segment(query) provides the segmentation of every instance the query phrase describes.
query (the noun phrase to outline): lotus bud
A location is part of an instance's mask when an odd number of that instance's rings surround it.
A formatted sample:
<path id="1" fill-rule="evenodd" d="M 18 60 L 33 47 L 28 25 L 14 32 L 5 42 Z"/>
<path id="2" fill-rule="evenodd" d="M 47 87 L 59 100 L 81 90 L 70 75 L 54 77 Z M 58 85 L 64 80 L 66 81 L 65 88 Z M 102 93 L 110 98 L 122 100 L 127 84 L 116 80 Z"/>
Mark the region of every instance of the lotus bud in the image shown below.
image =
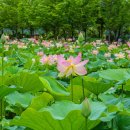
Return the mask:
<path id="1" fill-rule="evenodd" d="M 86 98 L 85 99 L 82 103 L 82 115 L 86 117 L 88 117 L 90 115 L 91 111 L 89 100 Z"/>
<path id="2" fill-rule="evenodd" d="M 35 63 L 36 60 L 33 58 L 32 59 L 32 63 Z"/>
<path id="3" fill-rule="evenodd" d="M 82 33 L 80 33 L 78 37 L 78 43 L 82 44 L 84 41 L 84 37 Z"/>

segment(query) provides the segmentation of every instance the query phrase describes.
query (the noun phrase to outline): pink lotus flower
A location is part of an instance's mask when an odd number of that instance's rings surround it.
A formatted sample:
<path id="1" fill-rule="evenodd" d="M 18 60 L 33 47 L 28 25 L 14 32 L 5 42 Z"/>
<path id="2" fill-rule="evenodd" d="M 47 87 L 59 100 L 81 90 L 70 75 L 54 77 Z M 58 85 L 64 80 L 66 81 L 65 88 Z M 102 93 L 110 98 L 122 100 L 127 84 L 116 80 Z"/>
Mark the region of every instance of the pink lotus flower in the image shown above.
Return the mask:
<path id="1" fill-rule="evenodd" d="M 101 40 L 96 40 L 96 44 L 101 44 Z"/>
<path id="2" fill-rule="evenodd" d="M 100 52 L 98 50 L 94 50 L 93 49 L 92 54 L 96 55 Z"/>
<path id="3" fill-rule="evenodd" d="M 117 45 L 119 43 L 117 42 L 113 42 L 114 45 Z"/>
<path id="4" fill-rule="evenodd" d="M 48 64 L 49 65 L 53 65 L 55 62 L 55 60 L 52 55 L 46 56 L 45 54 L 40 60 L 40 61 L 43 65 Z"/>
<path id="5" fill-rule="evenodd" d="M 113 59 L 111 58 L 106 61 L 108 62 L 113 62 Z"/>
<path id="6" fill-rule="evenodd" d="M 65 76 L 67 77 L 71 75 L 85 75 L 87 72 L 84 66 L 88 61 L 89 60 L 82 61 L 81 63 L 81 53 L 79 53 L 77 57 L 70 56 L 66 61 L 65 58 L 63 56 L 59 55 L 58 57 L 58 61 L 57 68 L 59 72 L 60 70 L 59 76 L 61 77 Z"/>
<path id="7" fill-rule="evenodd" d="M 106 58 L 111 57 L 111 53 L 105 53 L 104 55 Z"/>
<path id="8" fill-rule="evenodd" d="M 130 47 L 130 42 L 127 42 L 128 47 Z"/>
<path id="9" fill-rule="evenodd" d="M 8 51 L 10 46 L 8 45 L 4 45 L 5 50 L 7 50 Z"/>
<path id="10" fill-rule="evenodd" d="M 13 41 L 8 44 L 17 44 L 19 42 L 17 40 L 13 40 Z"/>
<path id="11" fill-rule="evenodd" d="M 41 44 L 46 47 L 50 47 L 51 43 L 51 42 L 44 41 L 43 40 Z"/>
<path id="12" fill-rule="evenodd" d="M 92 45 L 96 47 L 97 43 L 96 42 L 92 42 Z"/>
<path id="13" fill-rule="evenodd" d="M 56 61 L 57 63 L 58 57 L 57 59 L 58 56 L 57 55 L 53 55 L 52 57 L 55 63 Z"/>
<path id="14" fill-rule="evenodd" d="M 116 59 L 121 59 L 125 58 L 125 54 L 120 52 L 120 53 L 115 54 Z"/>
<path id="15" fill-rule="evenodd" d="M 130 59 L 130 54 L 128 54 L 127 58 Z"/>
<path id="16" fill-rule="evenodd" d="M 126 53 L 130 54 L 130 50 L 126 50 Z"/>
<path id="17" fill-rule="evenodd" d="M 41 57 L 42 56 L 45 54 L 41 51 L 36 53 L 38 54 L 37 55 Z"/>
<path id="18" fill-rule="evenodd" d="M 17 47 L 19 48 L 26 49 L 28 47 L 24 44 L 26 43 L 20 42 L 18 42 Z"/>
<path id="19" fill-rule="evenodd" d="M 108 50 L 110 50 L 110 51 L 118 47 L 118 46 L 111 44 L 110 46 L 109 44 Z"/>
<path id="20" fill-rule="evenodd" d="M 75 48 L 80 48 L 80 46 L 76 46 Z"/>
<path id="21" fill-rule="evenodd" d="M 37 40 L 34 38 L 30 38 L 29 40 L 34 43 L 37 44 L 38 44 L 38 40 Z"/>
<path id="22" fill-rule="evenodd" d="M 72 42 L 74 40 L 72 38 L 68 38 L 67 40 L 68 42 Z"/>
<path id="23" fill-rule="evenodd" d="M 60 48 L 64 45 L 61 43 L 56 43 L 56 47 L 58 48 Z"/>

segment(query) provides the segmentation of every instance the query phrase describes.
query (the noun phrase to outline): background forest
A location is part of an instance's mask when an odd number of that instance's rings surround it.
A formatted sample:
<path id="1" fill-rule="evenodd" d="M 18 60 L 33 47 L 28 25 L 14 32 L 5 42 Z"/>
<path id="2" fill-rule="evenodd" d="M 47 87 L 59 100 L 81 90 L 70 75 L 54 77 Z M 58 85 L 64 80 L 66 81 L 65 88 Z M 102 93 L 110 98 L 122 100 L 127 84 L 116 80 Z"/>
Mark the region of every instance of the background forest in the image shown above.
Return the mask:
<path id="1" fill-rule="evenodd" d="M 85 40 L 90 37 L 93 38 L 104 38 L 110 41 L 116 41 L 120 38 L 124 40 L 129 39 L 130 35 L 130 0 L 0 0 L 0 33 L 7 33 L 15 37 L 23 37 L 24 34 L 27 37 L 46 34 L 45 37 L 48 38 L 70 38 L 77 38 L 79 32 L 83 32 L 85 36 Z"/>

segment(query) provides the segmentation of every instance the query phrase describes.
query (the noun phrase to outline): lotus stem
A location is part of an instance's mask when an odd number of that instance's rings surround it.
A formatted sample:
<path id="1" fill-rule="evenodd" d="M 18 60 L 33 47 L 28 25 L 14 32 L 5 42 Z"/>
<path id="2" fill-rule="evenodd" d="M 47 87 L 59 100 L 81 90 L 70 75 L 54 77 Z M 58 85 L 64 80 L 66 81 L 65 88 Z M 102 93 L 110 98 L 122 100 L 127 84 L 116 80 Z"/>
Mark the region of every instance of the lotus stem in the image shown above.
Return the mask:
<path id="1" fill-rule="evenodd" d="M 30 73 L 32 69 L 35 63 L 35 62 L 32 61 L 32 63 L 29 69 L 29 71 Z"/>
<path id="2" fill-rule="evenodd" d="M 71 75 L 70 79 L 71 91 L 71 99 L 73 103 L 73 76 Z"/>
<path id="3" fill-rule="evenodd" d="M 3 99 L 0 99 L 0 122 L 2 122 L 3 116 Z M 2 86 L 4 86 L 4 76 L 3 78 L 4 74 L 4 63 L 3 65 L 4 61 L 4 57 L 2 53 Z M 3 130 L 2 125 L 1 123 L 0 125 L 0 129 Z M 2 45 L 2 51 L 3 49 L 3 43 Z"/>
<path id="4" fill-rule="evenodd" d="M 85 118 L 86 121 L 85 125 L 86 123 L 86 130 L 88 130 L 88 117 Z"/>
<path id="5" fill-rule="evenodd" d="M 124 84 L 122 84 L 121 93 L 121 102 L 123 100 L 123 96 L 124 90 Z"/>
<path id="6" fill-rule="evenodd" d="M 2 102 L 4 101 L 2 97 L 0 100 L 0 121 L 1 125 L 0 123 L 0 129 L 3 130 L 2 123 L 1 123 L 3 119 L 4 103 Z M 2 88 L 4 85 L 4 42 L 2 42 L 2 60 L 1 58 L 2 66 Z"/>
<path id="7" fill-rule="evenodd" d="M 2 60 L 1 58 L 2 62 L 1 60 L 2 64 L 2 87 L 4 84 L 4 43 L 2 43 Z"/>
<path id="8" fill-rule="evenodd" d="M 1 123 L 3 119 L 3 99 L 0 99 L 0 130 L 3 130 L 2 125 L 2 123 Z"/>
<path id="9" fill-rule="evenodd" d="M 96 96 L 98 101 L 99 100 L 98 93 Z"/>
<path id="10" fill-rule="evenodd" d="M 84 80 L 82 76 L 82 88 L 83 100 L 85 99 L 85 95 L 84 86 Z"/>

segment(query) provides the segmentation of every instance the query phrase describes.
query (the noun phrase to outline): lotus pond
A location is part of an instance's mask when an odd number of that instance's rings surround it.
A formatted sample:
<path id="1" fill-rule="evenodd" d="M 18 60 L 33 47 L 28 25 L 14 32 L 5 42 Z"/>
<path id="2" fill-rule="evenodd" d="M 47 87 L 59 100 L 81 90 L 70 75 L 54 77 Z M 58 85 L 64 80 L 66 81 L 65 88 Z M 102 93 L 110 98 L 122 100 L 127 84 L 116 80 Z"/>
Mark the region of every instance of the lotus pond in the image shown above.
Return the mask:
<path id="1" fill-rule="evenodd" d="M 82 36 L 80 36 L 76 42 L 50 41 L 32 39 L 10 40 L 1 38 L 0 49 L 0 129 L 3 130 L 130 130 L 130 41 L 125 44 L 118 43 L 108 44 L 99 40 L 88 43 L 83 43 Z"/>

